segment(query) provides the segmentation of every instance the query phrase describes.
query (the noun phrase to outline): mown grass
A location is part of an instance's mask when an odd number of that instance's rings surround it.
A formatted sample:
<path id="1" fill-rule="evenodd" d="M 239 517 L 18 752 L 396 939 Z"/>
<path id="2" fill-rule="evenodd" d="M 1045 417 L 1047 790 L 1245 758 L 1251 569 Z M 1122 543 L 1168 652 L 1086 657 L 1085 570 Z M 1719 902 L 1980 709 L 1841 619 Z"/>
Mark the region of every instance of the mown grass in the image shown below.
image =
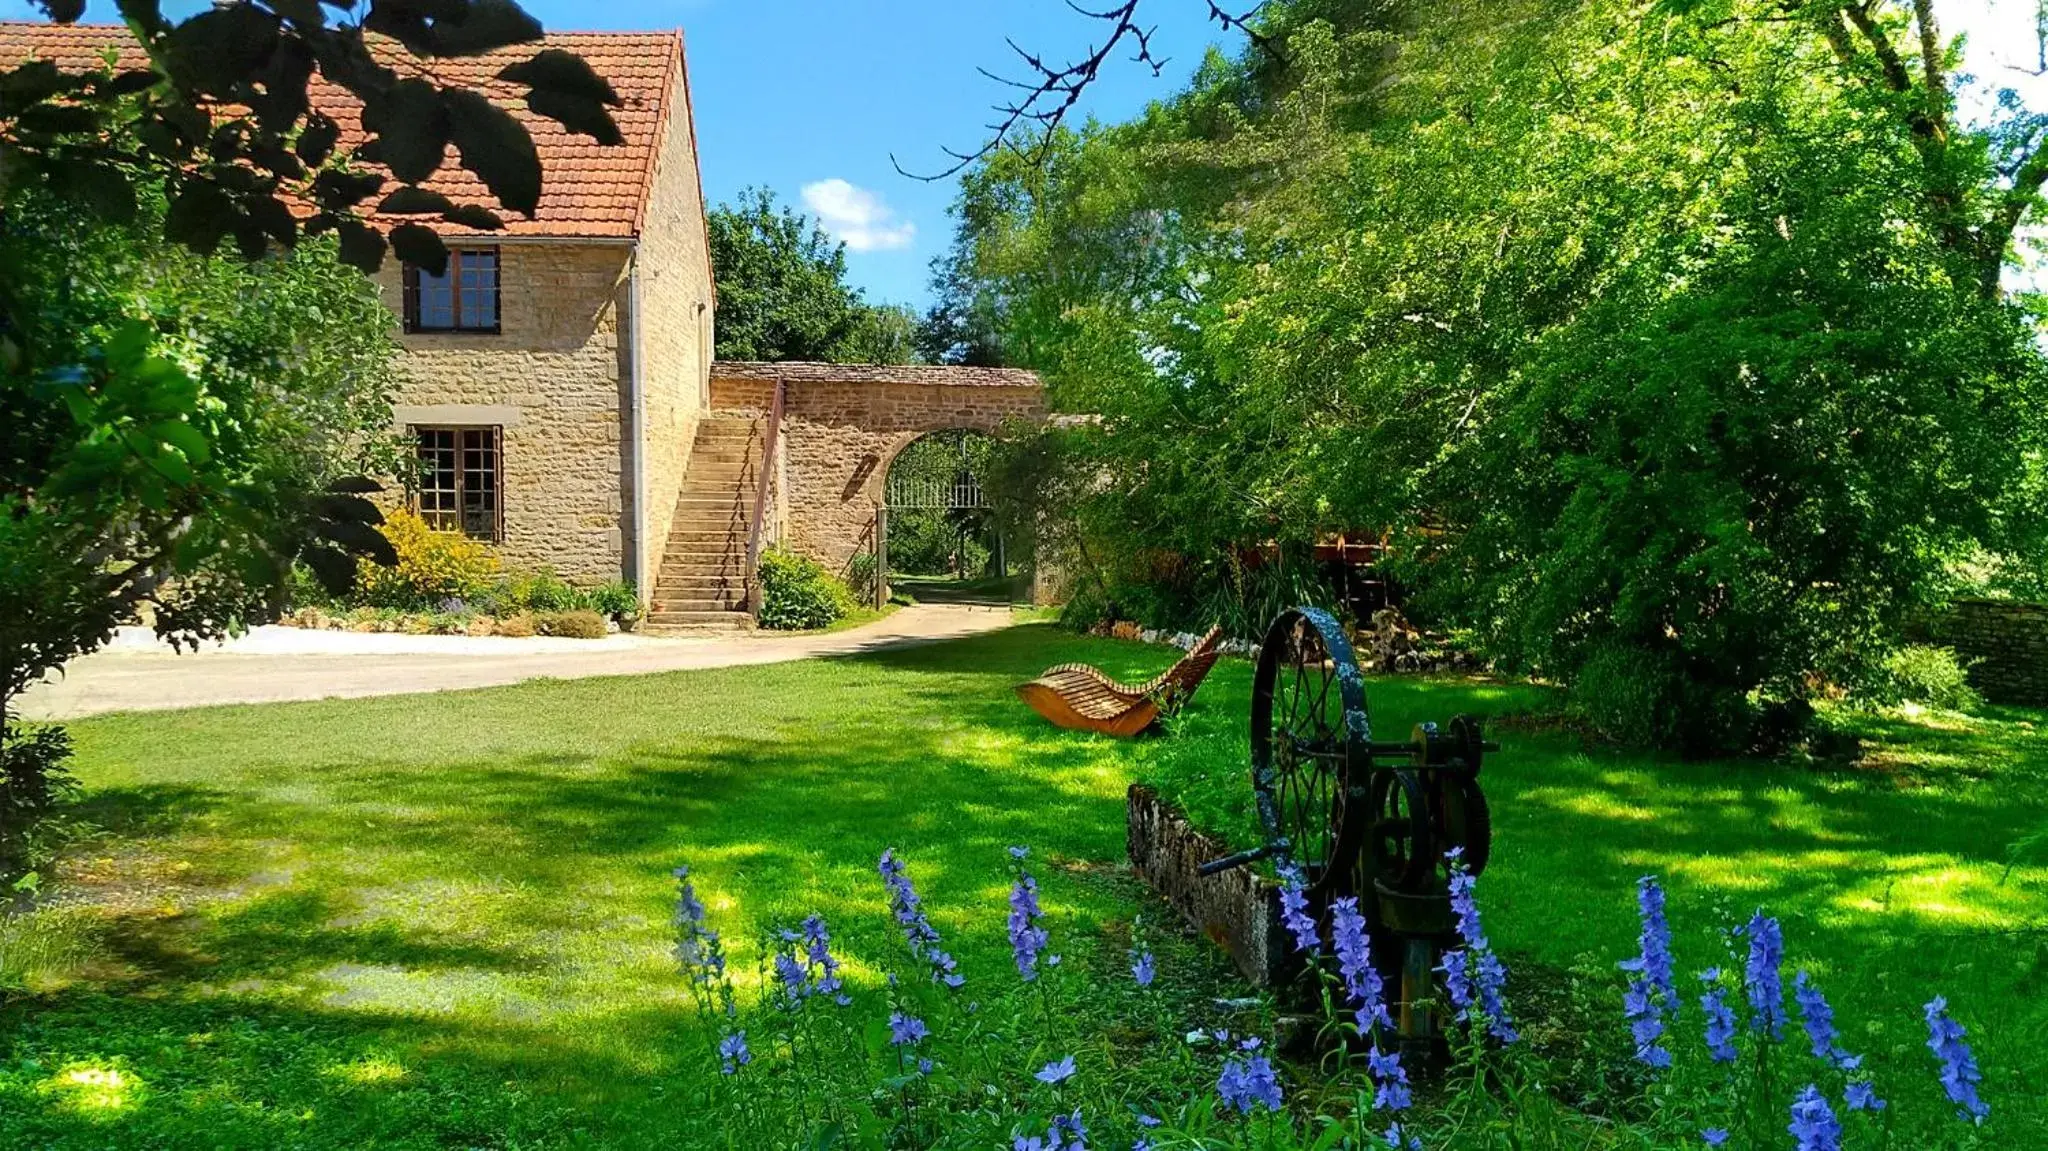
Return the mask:
<path id="1" fill-rule="evenodd" d="M 109 833 L 63 869 L 67 924 L 89 916 L 93 940 L 0 1009 L 0 1147 L 705 1146 L 704 1117 L 688 1113 L 704 1057 L 668 952 L 673 865 L 690 863 L 715 920 L 736 938 L 820 910 L 831 919 L 855 985 L 873 987 L 898 951 L 873 863 L 886 845 L 903 850 L 935 921 L 981 986 L 997 984 L 1010 966 L 1001 917 L 1010 843 L 1034 844 L 1056 933 L 1081 960 L 1111 970 L 1142 892 L 1113 871 L 1123 852 L 1122 793 L 1134 777 L 1164 782 L 1210 825 L 1245 833 L 1244 724 L 1250 666 L 1226 660 L 1171 737 L 1119 744 L 1045 727 L 1007 689 L 1047 664 L 1083 658 L 1140 679 L 1171 653 L 1033 626 L 945 645 L 826 661 L 405 697 L 106 717 L 73 724 L 92 815 Z M 1705 966 L 1719 921 L 1762 903 L 1787 921 L 1788 952 L 1824 980 L 1849 1031 L 1911 1106 L 1931 1105 L 1917 1005 L 1941 991 L 1973 1029 L 2003 1145 L 2027 1145 L 2044 1113 L 2030 1082 L 2046 1069 L 2048 868 L 2004 870 L 2003 847 L 2048 815 L 2048 741 L 2027 712 L 1977 720 L 1855 720 L 1869 744 L 1855 767 L 1684 764 L 1586 748 L 1568 734 L 1503 730 L 1510 749 L 1487 766 L 1499 843 L 1482 891 L 1496 940 L 1540 982 L 1544 969 L 1606 971 L 1634 945 L 1630 885 L 1645 870 L 1668 877 L 1683 964 Z M 1522 712 L 1543 703 L 1530 689 L 1398 679 L 1370 685 L 1381 731 L 1457 712 Z M 1221 967 L 1185 940 L 1163 964 L 1190 1020 L 1209 1010 Z M 1097 1039 L 1142 1064 L 1144 1045 L 1103 1025 Z M 1562 1021 L 1561 1027 L 1618 1028 L 1613 1017 Z"/>

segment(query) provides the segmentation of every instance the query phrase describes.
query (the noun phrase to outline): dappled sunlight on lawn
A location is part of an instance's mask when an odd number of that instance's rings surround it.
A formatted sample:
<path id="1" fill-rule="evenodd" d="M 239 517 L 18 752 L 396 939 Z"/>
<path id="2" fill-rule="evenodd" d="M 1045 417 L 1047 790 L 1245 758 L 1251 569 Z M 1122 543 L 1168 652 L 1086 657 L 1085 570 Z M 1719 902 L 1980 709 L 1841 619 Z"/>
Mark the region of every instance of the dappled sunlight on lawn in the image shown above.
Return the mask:
<path id="1" fill-rule="evenodd" d="M 1227 659 L 1168 735 L 1123 742 L 1056 730 L 1032 715 L 1009 689 L 1049 664 L 1082 658 L 1140 680 L 1168 662 L 1163 650 L 1028 627 L 957 643 L 826 661 L 408 697 L 100 718 L 76 725 L 90 808 L 111 839 L 78 863 L 80 906 L 99 909 L 99 956 L 5 1018 L 43 1070 L 0 1070 L 0 1108 L 33 1097 L 83 1125 L 39 1137 L 54 1146 L 174 1146 L 181 1137 L 278 1146 L 317 1128 L 326 1147 L 432 1137 L 438 1145 L 544 1142 L 568 1110 L 607 1147 L 687 1145 L 691 1119 L 670 1107 L 664 1084 L 702 1064 L 702 1042 L 672 960 L 673 867 L 686 863 L 746 989 L 759 987 L 762 935 L 817 911 L 828 917 L 849 984 L 874 989 L 901 955 L 874 863 L 886 846 L 901 850 L 933 920 L 977 988 L 1013 984 L 1003 919 L 1012 844 L 1029 844 L 1058 951 L 1107 946 L 1137 907 L 1122 861 L 1125 787 L 1136 777 L 1170 780 L 1198 818 L 1233 837 L 1252 834 L 1245 732 L 1251 665 Z M 1501 726 L 1506 751 L 1485 768 L 1499 846 L 1481 888 L 1496 937 L 1519 961 L 1610 966 L 1633 946 L 1632 881 L 1646 871 L 1666 875 L 1682 964 L 1722 962 L 1721 931 L 1761 905 L 1786 918 L 1788 955 L 1828 973 L 1842 1015 L 1907 1025 L 1929 988 L 1967 1005 L 1989 1075 L 2008 1075 L 2048 1017 L 2002 936 L 2048 920 L 2044 869 L 2003 870 L 2003 845 L 2046 813 L 2040 736 L 2012 719 L 1931 727 L 1894 715 L 1867 719 L 1868 755 L 1854 768 L 1678 763 L 1590 748 L 1566 734 Z M 1535 710 L 1543 690 L 1467 679 L 1372 680 L 1375 729 L 1391 737 L 1421 720 Z M 66 1085 L 51 1066 L 120 1076 Z"/>

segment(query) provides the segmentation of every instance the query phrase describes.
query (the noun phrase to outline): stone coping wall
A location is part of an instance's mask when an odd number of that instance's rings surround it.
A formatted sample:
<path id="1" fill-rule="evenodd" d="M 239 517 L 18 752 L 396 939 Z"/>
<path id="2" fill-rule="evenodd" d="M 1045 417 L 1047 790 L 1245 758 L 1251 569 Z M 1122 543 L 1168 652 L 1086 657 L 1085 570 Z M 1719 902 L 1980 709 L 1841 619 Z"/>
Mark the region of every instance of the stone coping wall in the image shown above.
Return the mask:
<path id="1" fill-rule="evenodd" d="M 1953 602 L 1949 613 L 1933 629 L 1935 640 L 1953 648 L 1965 662 L 1976 661 L 1970 672 L 1971 682 L 1993 702 L 2048 707 L 2048 604 L 1988 599 L 1967 599 Z"/>
<path id="2" fill-rule="evenodd" d="M 1280 924 L 1278 886 L 1247 867 L 1204 878 L 1197 873 L 1200 865 L 1230 853 L 1225 843 L 1196 829 L 1183 813 L 1147 785 L 1133 783 L 1128 794 L 1127 812 L 1128 856 L 1135 872 L 1165 897 L 1190 925 L 1228 953 L 1241 973 L 1260 986 L 1280 986 L 1292 973 L 1292 959 Z"/>

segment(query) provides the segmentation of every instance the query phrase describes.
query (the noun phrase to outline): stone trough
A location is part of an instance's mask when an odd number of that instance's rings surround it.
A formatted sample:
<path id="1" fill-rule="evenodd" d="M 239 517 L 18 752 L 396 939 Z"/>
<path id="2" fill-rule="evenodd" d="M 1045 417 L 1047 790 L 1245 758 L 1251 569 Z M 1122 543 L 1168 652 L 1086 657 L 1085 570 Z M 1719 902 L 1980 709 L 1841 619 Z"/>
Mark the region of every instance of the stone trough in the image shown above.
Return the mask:
<path id="1" fill-rule="evenodd" d="M 1147 785 L 1135 784 L 1129 789 L 1127 814 L 1128 856 L 1135 872 L 1168 900 L 1187 922 L 1228 953 L 1242 974 L 1260 986 L 1280 986 L 1291 973 L 1291 956 L 1280 924 L 1278 886 L 1245 867 L 1204 878 L 1198 874 L 1199 865 L 1231 853 L 1227 844 L 1196 829 L 1183 813 Z"/>

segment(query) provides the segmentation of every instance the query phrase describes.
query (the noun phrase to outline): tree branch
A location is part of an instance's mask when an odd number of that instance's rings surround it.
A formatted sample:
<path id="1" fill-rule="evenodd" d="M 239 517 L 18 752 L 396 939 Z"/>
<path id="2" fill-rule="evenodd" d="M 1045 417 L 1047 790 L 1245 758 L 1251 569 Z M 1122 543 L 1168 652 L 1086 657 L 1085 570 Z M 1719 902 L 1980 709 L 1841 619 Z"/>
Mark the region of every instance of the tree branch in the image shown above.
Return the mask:
<path id="1" fill-rule="evenodd" d="M 1911 91 L 1912 80 L 1901 58 L 1887 36 L 1872 18 L 1867 3 L 1845 5 L 1841 10 L 1846 19 L 1864 36 L 1876 57 L 1886 81 L 1893 90 L 1901 93 Z"/>
<path id="2" fill-rule="evenodd" d="M 1014 80 L 979 68 L 983 75 L 1023 93 L 1016 100 L 995 106 L 999 118 L 987 126 L 991 134 L 972 152 L 942 149 L 955 162 L 939 172 L 924 174 L 909 172 L 892 154 L 891 161 L 899 174 L 927 182 L 947 179 L 1005 148 L 1024 154 L 1016 138 L 1026 134 L 1037 137 L 1028 152 L 1034 164 L 1044 162 L 1058 131 L 1120 44 L 1132 45 L 1131 62 L 1149 67 L 1155 77 L 1161 75 L 1168 60 L 1153 53 L 1152 38 L 1157 28 L 1140 25 L 1136 20 L 1142 0 L 1123 0 L 1104 10 L 1093 10 L 1067 0 L 1074 12 L 1109 25 L 1100 49 L 1091 47 L 1075 60 L 1058 66 L 1008 40 L 1029 71 L 1027 80 Z M 1205 0 L 1209 17 L 1228 31 L 1240 31 L 1257 47 L 1279 57 L 1277 47 L 1250 24 L 1266 4 L 1261 0 L 1239 16 L 1230 13 L 1215 0 Z"/>

